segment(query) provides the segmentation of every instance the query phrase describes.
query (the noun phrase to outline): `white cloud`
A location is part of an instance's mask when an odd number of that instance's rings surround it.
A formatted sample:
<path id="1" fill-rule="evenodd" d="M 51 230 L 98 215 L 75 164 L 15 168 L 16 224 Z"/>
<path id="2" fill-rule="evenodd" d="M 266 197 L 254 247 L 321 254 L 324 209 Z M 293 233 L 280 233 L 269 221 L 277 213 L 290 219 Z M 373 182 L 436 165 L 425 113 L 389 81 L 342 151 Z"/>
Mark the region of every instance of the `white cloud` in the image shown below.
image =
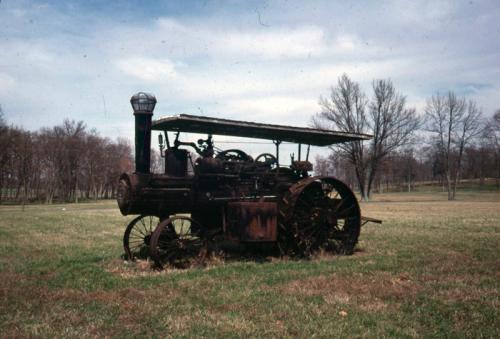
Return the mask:
<path id="1" fill-rule="evenodd" d="M 339 52 L 348 53 L 353 52 L 360 49 L 360 44 L 359 40 L 356 36 L 348 34 L 344 34 L 346 35 L 341 35 L 337 37 L 336 41 L 336 45 L 335 45 L 334 49 L 338 54 Z"/>
<path id="2" fill-rule="evenodd" d="M 310 98 L 287 96 L 269 96 L 267 97 L 260 97 L 242 98 L 225 101 L 221 106 L 221 110 L 230 114 L 235 115 L 239 118 L 254 121 L 281 124 L 296 124 L 306 125 L 309 117 L 318 111 L 317 98 Z"/>
<path id="3" fill-rule="evenodd" d="M 142 80 L 160 82 L 169 81 L 176 76 L 175 65 L 167 59 L 160 60 L 156 59 L 141 57 L 133 57 L 129 58 L 116 60 L 116 65 L 119 69 L 127 74 Z"/>
<path id="4" fill-rule="evenodd" d="M 320 27 L 312 25 L 302 26 L 294 28 L 290 27 L 239 30 L 229 27 L 206 26 L 205 24 L 195 23 L 184 24 L 169 18 L 160 18 L 155 26 L 149 32 L 148 36 L 163 41 L 167 46 L 175 48 L 182 44 L 182 51 L 188 55 L 203 55 L 207 53 L 221 57 L 250 56 L 267 59 L 304 57 L 313 54 L 319 55 L 329 50 L 324 31 Z M 136 38 L 143 36 L 139 33 Z"/>
<path id="5" fill-rule="evenodd" d="M 311 55 L 318 56 L 322 55 L 328 51 L 328 47 L 326 43 L 323 30 L 317 27 L 302 27 L 295 29 L 271 29 L 264 31 L 257 31 L 241 32 L 231 31 L 224 34 L 218 34 L 218 38 L 215 39 L 214 51 L 223 55 L 249 55 L 261 58 L 293 58 L 310 56 Z"/>
<path id="6" fill-rule="evenodd" d="M 2 92 L 6 92 L 10 91 L 14 89 L 17 83 L 14 77 L 13 77 L 8 74 L 4 73 L 0 73 L 0 91 Z"/>

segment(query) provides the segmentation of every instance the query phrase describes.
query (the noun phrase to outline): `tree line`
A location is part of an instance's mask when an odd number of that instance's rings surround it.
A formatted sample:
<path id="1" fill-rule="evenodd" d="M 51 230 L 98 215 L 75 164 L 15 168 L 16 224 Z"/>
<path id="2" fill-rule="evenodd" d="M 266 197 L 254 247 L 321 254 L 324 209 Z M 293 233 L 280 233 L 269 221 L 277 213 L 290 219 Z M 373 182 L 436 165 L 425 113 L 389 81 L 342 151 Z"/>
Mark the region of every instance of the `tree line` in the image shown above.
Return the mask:
<path id="1" fill-rule="evenodd" d="M 454 200 L 459 182 L 464 179 L 478 179 L 480 184 L 484 183 L 486 178 L 495 178 L 497 189 L 500 188 L 500 109 L 490 118 L 486 120 L 475 100 L 462 97 L 451 91 L 445 94 L 437 93 L 428 99 L 424 111 L 419 113 L 413 108 L 409 108 L 406 102 L 406 97 L 397 91 L 391 80 L 373 80 L 371 97 L 361 89 L 360 85 L 344 74 L 331 89 L 329 97 L 320 97 L 321 111 L 313 117 L 313 125 L 319 128 L 370 134 L 374 137 L 366 141 L 358 141 L 332 146 L 330 155 L 316 158 L 316 173 L 324 175 L 333 175 L 338 177 L 359 190 L 364 200 L 369 200 L 372 192 L 397 187 L 410 190 L 415 183 L 438 182 L 448 193 L 448 200 Z"/>
<path id="2" fill-rule="evenodd" d="M 480 108 L 474 100 L 459 96 L 452 91 L 444 94 L 438 93 L 429 98 L 422 113 L 408 106 L 405 96 L 397 91 L 391 80 L 373 80 L 371 95 L 367 95 L 360 85 L 344 73 L 330 91 L 329 96 L 320 98 L 319 103 L 321 111 L 313 116 L 312 123 L 317 128 L 368 134 L 374 136 L 369 140 L 361 140 L 332 146 L 330 154 L 316 159 L 315 173 L 321 175 L 333 175 L 346 182 L 361 193 L 363 200 L 369 200 L 371 193 L 397 188 L 410 191 L 418 183 L 439 183 L 448 193 L 448 199 L 455 199 L 458 184 L 465 179 L 477 179 L 483 184 L 487 178 L 495 178 L 497 190 L 500 186 L 500 109 L 491 118 L 485 119 Z M 66 120 L 60 125 L 32 132 L 6 124 L 0 108 L 0 202 L 7 200 L 21 202 L 35 201 L 51 203 L 55 201 L 65 202 L 115 197 L 118 179 L 120 173 L 133 171 L 132 150 L 128 141 L 124 139 L 113 141 L 98 134 L 96 130 L 87 128 L 84 122 Z M 151 166 L 152 172 L 162 172 L 163 162 L 157 151 L 152 150 Z"/>
<path id="3" fill-rule="evenodd" d="M 117 179 L 120 174 L 133 169 L 132 152 L 129 142 L 123 138 L 113 141 L 100 135 L 95 129 L 88 129 L 82 121 L 76 121 L 64 120 L 63 124 L 48 128 L 42 128 L 37 131 L 28 131 L 18 127 L 10 126 L 6 123 L 0 109 L 0 203 L 8 200 L 22 203 L 33 202 L 76 202 L 83 200 L 110 198 L 115 196 L 117 187 Z"/>

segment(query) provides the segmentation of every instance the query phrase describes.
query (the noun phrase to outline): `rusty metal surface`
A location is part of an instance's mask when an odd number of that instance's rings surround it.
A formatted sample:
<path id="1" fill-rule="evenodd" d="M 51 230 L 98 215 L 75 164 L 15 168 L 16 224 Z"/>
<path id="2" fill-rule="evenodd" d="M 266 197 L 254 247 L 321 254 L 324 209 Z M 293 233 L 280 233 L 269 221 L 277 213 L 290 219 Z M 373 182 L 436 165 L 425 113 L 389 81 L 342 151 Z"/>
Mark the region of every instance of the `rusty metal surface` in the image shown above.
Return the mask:
<path id="1" fill-rule="evenodd" d="M 277 203 L 273 202 L 231 202 L 227 204 L 227 228 L 229 232 L 238 237 L 241 242 L 265 242 L 276 241 L 277 237 Z"/>
<path id="2" fill-rule="evenodd" d="M 132 174 L 123 174 L 120 178 L 117 195 L 117 200 L 120 211 L 124 215 L 136 214 L 162 216 L 167 216 L 174 213 L 190 213 L 193 206 L 193 192 L 192 188 L 193 182 L 192 178 L 178 178 L 165 175 L 134 173 Z"/>
<path id="3" fill-rule="evenodd" d="M 216 118 L 211 117 L 180 114 L 181 115 L 164 117 L 152 122 L 152 130 L 159 130 L 178 131 L 194 133 L 208 133 L 216 135 L 223 135 L 256 138 L 321 146 L 325 146 L 338 143 L 359 140 L 366 140 L 371 138 L 372 136 L 365 134 L 350 133 L 337 131 L 325 130 L 302 127 L 276 125 Z"/>
<path id="4" fill-rule="evenodd" d="M 291 166 L 292 169 L 297 171 L 304 172 L 312 171 L 313 170 L 313 166 L 311 162 L 307 161 L 294 161 Z"/>
<path id="5" fill-rule="evenodd" d="M 380 219 L 372 218 L 373 217 L 362 216 L 361 218 L 362 222 L 362 226 L 369 222 L 378 224 L 382 224 L 384 222 Z"/>

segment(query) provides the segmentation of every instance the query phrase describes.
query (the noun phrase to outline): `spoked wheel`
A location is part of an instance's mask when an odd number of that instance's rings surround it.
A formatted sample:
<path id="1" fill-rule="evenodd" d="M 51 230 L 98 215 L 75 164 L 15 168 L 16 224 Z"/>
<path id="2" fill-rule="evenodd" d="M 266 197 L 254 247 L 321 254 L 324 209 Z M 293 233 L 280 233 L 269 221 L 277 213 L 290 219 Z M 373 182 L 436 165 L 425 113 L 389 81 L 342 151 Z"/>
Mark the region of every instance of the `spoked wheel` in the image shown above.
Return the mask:
<path id="1" fill-rule="evenodd" d="M 169 264 L 178 268 L 187 268 L 193 266 L 199 266 L 203 264 L 208 254 L 209 246 L 209 241 L 206 229 L 200 224 L 189 217 L 181 216 L 176 216 L 163 220 L 154 231 L 150 241 L 151 251 L 151 256 L 158 268 L 162 269 L 164 265 Z"/>
<path id="2" fill-rule="evenodd" d="M 263 153 L 261 154 L 255 158 L 255 162 L 267 165 L 270 167 L 274 167 L 277 165 L 278 161 L 276 157 L 272 154 L 268 153 Z"/>
<path id="3" fill-rule="evenodd" d="M 155 216 L 145 216 L 141 215 L 131 221 L 128 225 L 124 233 L 123 242 L 126 258 L 128 260 L 141 259 L 145 259 L 150 255 L 149 246 L 150 241 L 153 231 L 161 220 Z"/>
<path id="4" fill-rule="evenodd" d="M 304 256 L 308 256 L 317 250 L 323 249 L 345 254 L 352 254 L 360 233 L 361 221 L 359 205 L 355 196 L 348 186 L 336 179 L 329 177 L 311 177 L 303 180 L 291 186 L 280 205 L 280 210 L 282 218 L 280 225 L 280 248 L 284 248 L 292 254 Z"/>

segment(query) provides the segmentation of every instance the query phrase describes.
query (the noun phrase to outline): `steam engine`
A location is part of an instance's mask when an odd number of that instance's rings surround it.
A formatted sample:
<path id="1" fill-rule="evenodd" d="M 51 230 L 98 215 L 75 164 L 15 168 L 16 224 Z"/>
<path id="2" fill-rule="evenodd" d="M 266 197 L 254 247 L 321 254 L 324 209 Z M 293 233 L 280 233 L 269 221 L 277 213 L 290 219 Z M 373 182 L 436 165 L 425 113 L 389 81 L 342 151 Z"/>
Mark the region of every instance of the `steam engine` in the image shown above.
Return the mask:
<path id="1" fill-rule="evenodd" d="M 245 244 L 277 244 L 282 253 L 306 255 L 320 248 L 334 248 L 339 252 L 351 254 L 359 235 L 361 218 L 359 206 L 355 196 L 348 186 L 333 177 L 312 177 L 307 173 L 313 169 L 308 159 L 309 146 L 305 162 L 301 160 L 301 144 L 324 146 L 336 143 L 370 138 L 365 135 L 277 125 L 270 125 L 240 121 L 185 115 L 165 118 L 152 122 L 153 109 L 157 99 L 144 93 L 139 93 L 131 98 L 135 119 L 135 172 L 122 174 L 119 180 L 118 203 L 122 215 L 140 215 L 128 225 L 124 237 L 124 247 L 129 259 L 141 253 L 151 256 L 159 266 L 165 260 L 178 264 L 184 257 L 199 258 L 207 253 L 207 246 L 217 235 L 220 243 Z M 219 134 L 272 140 L 276 146 L 276 156 L 265 152 L 254 159 L 241 149 L 216 150 L 211 134 Z M 163 143 L 163 133 L 159 137 L 160 152 L 165 161 L 164 174 L 150 173 L 151 129 L 165 133 L 166 147 Z M 279 146 L 282 141 L 298 142 L 298 160 L 285 167 L 279 164 Z M 201 139 L 196 143 L 179 141 L 180 132 L 207 133 L 207 139 Z M 132 252 L 130 240 L 139 224 L 144 224 L 144 218 L 150 218 L 149 226 L 139 231 Z M 177 133 L 173 143 L 168 142 L 169 131 Z M 152 226 L 151 217 L 158 219 Z M 189 224 L 187 228 L 183 226 L 185 222 Z"/>

